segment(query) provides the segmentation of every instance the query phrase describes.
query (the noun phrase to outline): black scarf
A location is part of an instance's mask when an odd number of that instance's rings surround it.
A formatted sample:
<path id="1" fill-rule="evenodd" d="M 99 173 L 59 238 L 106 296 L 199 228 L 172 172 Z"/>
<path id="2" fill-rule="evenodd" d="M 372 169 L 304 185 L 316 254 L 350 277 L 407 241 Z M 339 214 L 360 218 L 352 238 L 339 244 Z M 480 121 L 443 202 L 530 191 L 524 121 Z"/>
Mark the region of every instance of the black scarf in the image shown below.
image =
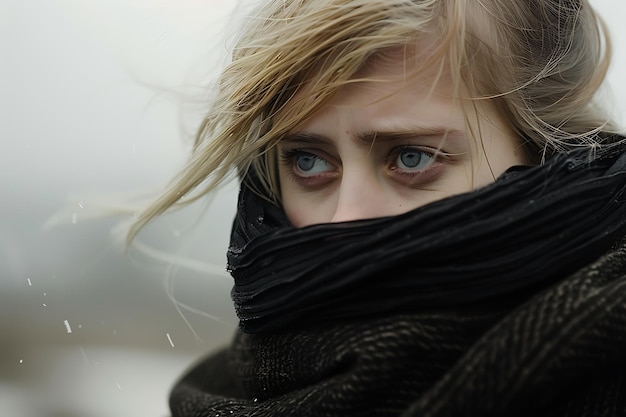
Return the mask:
<path id="1" fill-rule="evenodd" d="M 235 278 L 233 293 L 242 328 L 229 348 L 215 354 L 193 368 L 175 387 L 169 400 L 174 417 L 252 416 L 262 417 L 427 416 L 506 416 L 613 417 L 626 415 L 626 241 L 619 242 L 625 231 L 626 156 L 612 150 L 591 161 L 584 150 L 556 156 L 544 166 L 515 168 L 481 190 L 440 201 L 397 217 L 293 229 L 280 211 L 243 188 L 228 259 Z"/>
<path id="2" fill-rule="evenodd" d="M 246 186 L 242 187 L 228 255 L 228 265 L 235 282 L 232 294 L 242 331 L 246 332 L 275 331 L 295 325 L 394 312 L 438 311 L 452 307 L 478 311 L 493 308 L 495 304 L 522 300 L 596 259 L 610 248 L 626 231 L 626 155 L 615 149 L 591 160 L 588 149 L 555 155 L 546 165 L 513 167 L 492 184 L 476 191 L 441 200 L 399 216 L 334 224 L 322 224 L 299 229 L 291 227 L 282 210 L 269 204 Z M 382 272 L 389 278 L 379 279 Z"/>

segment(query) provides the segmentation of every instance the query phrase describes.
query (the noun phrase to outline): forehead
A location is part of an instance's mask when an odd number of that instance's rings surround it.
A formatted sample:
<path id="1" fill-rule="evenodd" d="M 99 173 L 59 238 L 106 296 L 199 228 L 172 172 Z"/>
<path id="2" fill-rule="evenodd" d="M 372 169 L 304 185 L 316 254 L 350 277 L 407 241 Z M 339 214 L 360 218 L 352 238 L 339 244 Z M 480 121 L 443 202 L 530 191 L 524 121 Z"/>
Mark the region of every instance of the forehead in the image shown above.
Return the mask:
<path id="1" fill-rule="evenodd" d="M 377 51 L 369 56 L 365 61 L 361 68 L 356 72 L 355 77 L 363 76 L 373 72 L 380 73 L 387 73 L 391 75 L 402 73 L 417 73 L 425 71 L 441 62 L 441 59 L 435 58 L 433 50 L 434 41 L 424 39 L 420 41 L 415 41 L 405 44 L 394 46 Z"/>
<path id="2" fill-rule="evenodd" d="M 452 80 L 450 69 L 443 58 L 436 59 L 424 51 L 418 50 L 414 47 L 395 47 L 374 55 L 368 59 L 361 69 L 353 76 L 353 83 L 348 87 L 357 87 L 361 85 L 371 85 L 379 84 L 381 89 L 385 89 L 392 93 L 394 86 L 399 94 L 409 88 L 413 93 L 418 92 L 422 95 L 443 94 L 449 97 L 453 97 Z"/>
<path id="3" fill-rule="evenodd" d="M 300 72 L 297 78 L 283 88 L 280 95 L 266 110 L 271 126 L 267 143 L 271 147 L 276 146 L 286 135 L 302 131 L 322 112 L 331 113 L 333 108 L 347 107 L 358 108 L 368 107 L 363 113 L 369 112 L 373 118 L 388 121 L 398 119 L 400 114 L 405 114 L 404 120 L 411 118 L 412 114 L 406 114 L 409 108 L 416 112 L 416 102 L 422 102 L 431 97 L 438 97 L 438 105 L 427 106 L 429 113 L 439 116 L 450 112 L 444 107 L 444 100 L 455 100 L 458 95 L 448 69 L 446 54 L 441 52 L 441 43 L 421 39 L 377 50 L 364 57 L 358 66 L 353 69 L 344 67 L 342 58 L 324 60 L 308 70 Z M 462 121 L 463 114 L 455 111 L 454 118 Z"/>
<path id="4" fill-rule="evenodd" d="M 443 59 L 435 60 L 428 54 L 414 46 L 399 46 L 384 50 L 371 56 L 358 71 L 333 94 L 324 104 L 323 108 L 336 107 L 358 107 L 367 108 L 373 111 L 385 113 L 403 112 L 404 107 L 418 104 L 432 100 L 438 104 L 447 104 L 458 96 L 454 90 L 451 74 Z M 293 98 L 297 100 L 315 94 L 316 83 L 305 84 Z"/>
<path id="5" fill-rule="evenodd" d="M 334 67 L 333 62 L 326 62 L 314 70 L 309 78 L 300 83 L 295 93 L 281 109 L 288 114 L 295 108 L 305 109 L 317 104 L 317 108 L 340 104 L 347 105 L 369 105 L 375 103 L 365 101 L 371 99 L 389 102 L 400 98 L 409 96 L 425 98 L 434 95 L 449 98 L 455 96 L 450 72 L 443 57 L 434 58 L 429 49 L 420 47 L 423 42 L 419 44 L 403 45 L 388 48 L 370 55 L 359 69 L 344 80 L 334 84 L 337 88 L 321 103 L 316 101 L 320 91 L 329 90 L 322 80 L 327 79 L 328 75 L 334 72 L 340 72 L 344 69 Z M 359 101 L 342 100 L 348 95 L 352 96 L 359 95 Z M 281 110 L 275 114 L 281 116 Z"/>
<path id="6" fill-rule="evenodd" d="M 392 73 L 378 76 L 372 81 L 362 81 L 342 87 L 326 104 L 298 127 L 296 131 L 314 132 L 331 136 L 347 131 L 354 135 L 365 132 L 376 132 L 425 131 L 446 129 L 455 130 L 464 130 L 464 115 L 462 107 L 449 94 L 449 85 L 442 77 L 435 81 L 432 75 L 404 79 Z"/>

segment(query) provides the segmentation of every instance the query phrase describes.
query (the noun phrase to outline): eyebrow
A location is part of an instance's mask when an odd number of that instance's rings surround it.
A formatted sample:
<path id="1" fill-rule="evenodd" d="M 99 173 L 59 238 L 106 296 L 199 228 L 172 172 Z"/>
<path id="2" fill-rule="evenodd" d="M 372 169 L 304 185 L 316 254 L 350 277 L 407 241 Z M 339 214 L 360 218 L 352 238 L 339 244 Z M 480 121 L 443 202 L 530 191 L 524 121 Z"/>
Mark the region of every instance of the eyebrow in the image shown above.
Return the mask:
<path id="1" fill-rule="evenodd" d="M 399 131 L 367 131 L 358 133 L 352 136 L 361 143 L 370 144 L 374 142 L 399 141 L 404 141 L 421 137 L 445 137 L 448 139 L 456 139 L 465 137 L 463 130 L 441 127 L 430 127 Z M 285 136 L 281 141 L 322 145 L 331 143 L 333 141 L 324 135 L 310 132 L 297 132 Z"/>
<path id="2" fill-rule="evenodd" d="M 427 128 L 421 128 L 413 130 L 399 131 L 371 131 L 359 133 L 355 135 L 355 138 L 364 143 L 369 144 L 375 142 L 398 141 L 404 141 L 412 139 L 430 137 L 444 137 L 451 138 L 463 136 L 463 132 L 457 129 L 453 129 L 441 127 L 431 127 Z"/>

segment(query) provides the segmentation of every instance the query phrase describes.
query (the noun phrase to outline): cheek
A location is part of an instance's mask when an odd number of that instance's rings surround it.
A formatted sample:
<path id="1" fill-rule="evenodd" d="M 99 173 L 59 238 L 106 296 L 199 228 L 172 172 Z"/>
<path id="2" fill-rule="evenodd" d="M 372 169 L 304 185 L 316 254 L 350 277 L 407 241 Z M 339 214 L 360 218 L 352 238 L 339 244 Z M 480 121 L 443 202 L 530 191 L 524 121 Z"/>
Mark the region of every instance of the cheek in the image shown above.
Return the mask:
<path id="1" fill-rule="evenodd" d="M 507 127 L 505 123 L 499 120 L 495 125 L 485 120 L 481 120 L 483 135 L 479 143 L 472 142 L 471 149 L 474 182 L 475 181 L 474 187 L 483 186 L 493 182 L 505 171 L 511 167 L 517 165 L 522 165 L 527 163 L 523 147 L 522 141 Z"/>
<path id="2" fill-rule="evenodd" d="M 283 182 L 281 176 L 281 200 L 284 212 L 292 225 L 299 228 L 314 224 L 331 222 L 336 206 L 336 201 L 337 197 L 333 187 L 329 187 L 322 190 L 312 191 L 305 191 L 301 189 L 288 178 Z"/>
<path id="3" fill-rule="evenodd" d="M 301 194 L 292 194 L 288 191 L 283 197 L 283 207 L 287 217 L 293 226 L 299 228 L 314 224 L 327 222 L 331 220 L 324 215 L 325 211 L 324 202 L 316 201 L 310 201 L 311 199 Z"/>
<path id="4" fill-rule="evenodd" d="M 299 205 L 294 202 L 291 195 L 288 192 L 283 194 L 282 199 L 283 208 L 288 219 L 294 227 L 303 227 L 305 221 L 308 216 L 306 209 L 299 208 Z"/>
<path id="5" fill-rule="evenodd" d="M 513 166 L 525 164 L 525 159 L 521 143 L 521 141 L 515 137 L 504 135 L 493 138 L 489 150 L 491 151 L 485 156 L 489 163 L 490 172 L 489 173 L 489 182 L 492 182 L 506 170 Z"/>
<path id="6" fill-rule="evenodd" d="M 293 180 L 288 177 L 288 175 L 281 172 L 279 176 L 280 180 L 281 200 L 284 211 L 289 221 L 296 227 L 302 227 L 312 223 L 311 219 L 319 205 L 319 202 L 311 202 L 309 196 L 296 188 L 293 183 Z"/>

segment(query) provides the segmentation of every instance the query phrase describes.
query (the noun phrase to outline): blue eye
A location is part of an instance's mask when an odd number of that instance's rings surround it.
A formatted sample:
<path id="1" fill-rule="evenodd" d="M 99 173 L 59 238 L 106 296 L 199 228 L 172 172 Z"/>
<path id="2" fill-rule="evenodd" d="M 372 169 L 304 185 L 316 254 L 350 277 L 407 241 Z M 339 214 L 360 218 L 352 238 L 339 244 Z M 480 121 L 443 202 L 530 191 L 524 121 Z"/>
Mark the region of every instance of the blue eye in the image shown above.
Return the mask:
<path id="1" fill-rule="evenodd" d="M 300 173 L 305 176 L 311 176 L 332 170 L 332 166 L 324 159 L 316 155 L 307 153 L 299 153 L 295 159 L 295 166 Z"/>
<path id="2" fill-rule="evenodd" d="M 412 149 L 404 149 L 399 152 L 395 160 L 395 164 L 398 169 L 405 170 L 419 170 L 424 169 L 434 162 L 435 159 L 433 155 L 423 151 Z"/>

